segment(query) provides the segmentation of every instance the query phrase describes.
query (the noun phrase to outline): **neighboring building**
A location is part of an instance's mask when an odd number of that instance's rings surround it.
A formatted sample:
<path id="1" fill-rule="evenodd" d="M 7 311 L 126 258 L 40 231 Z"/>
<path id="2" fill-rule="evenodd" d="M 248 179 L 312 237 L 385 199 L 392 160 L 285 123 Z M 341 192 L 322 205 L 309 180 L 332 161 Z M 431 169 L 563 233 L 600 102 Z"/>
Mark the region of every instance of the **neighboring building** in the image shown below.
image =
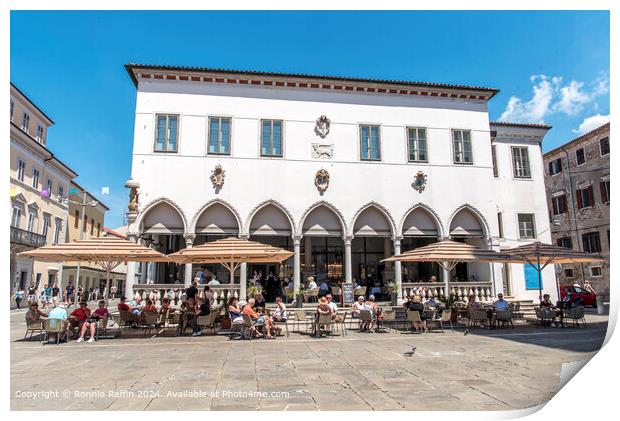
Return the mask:
<path id="1" fill-rule="evenodd" d="M 488 88 L 426 83 L 130 64 L 126 68 L 137 89 L 132 178 L 140 184 L 137 219 L 129 219 L 128 238 L 151 241 L 161 252 L 169 253 L 226 236 L 241 236 L 286 248 L 296 254 L 281 265 L 242 265 L 234 282 L 251 277 L 255 270 L 292 277 L 297 288 L 310 275 L 332 281 L 356 279 L 372 288 L 396 279 L 401 295 L 416 286 L 443 287 L 443 283 L 428 283 L 433 275 L 463 295 L 471 291 L 485 300 L 504 289 L 517 298 L 538 300 L 538 288 L 522 265 L 460 264 L 448 275 L 435 264 L 382 264 L 383 258 L 446 238 L 497 250 L 536 240 L 550 242 L 541 142 L 549 126 L 489 123 L 487 103 L 498 91 Z M 133 264 L 128 265 L 127 288 L 139 289 L 149 285 L 188 284 L 199 265 L 181 267 L 171 263 Z M 543 271 L 543 290 L 556 297 L 554 270 L 550 267 Z M 208 267 L 222 283 L 228 282 L 227 272 L 215 264 Z M 227 286 L 244 294 L 245 283 Z M 132 285 L 136 271 L 141 273 L 138 285 Z"/>
<path id="2" fill-rule="evenodd" d="M 11 212 L 10 235 L 11 254 L 10 259 L 10 277 L 11 293 L 19 287 L 27 288 L 32 281 L 39 287 L 49 283 L 57 283 L 61 264 L 35 261 L 30 258 L 18 257 L 17 253 L 41 246 L 65 241 L 64 223 L 68 209 L 63 199 L 68 193 L 71 181 L 78 174 L 62 162 L 46 146 L 48 129 L 55 123 L 21 91 L 11 82 L 10 89 L 10 180 Z"/>
<path id="3" fill-rule="evenodd" d="M 556 265 L 558 279 L 564 284 L 578 283 L 583 286 L 586 280 L 590 281 L 596 291 L 609 298 L 610 269 L 609 265 L 610 241 L 610 124 L 608 123 L 590 132 L 576 138 L 563 145 L 544 154 L 546 173 L 546 185 L 549 204 L 552 236 L 554 243 L 561 246 L 583 251 L 601 254 L 607 258 L 607 262 Z"/>
<path id="4" fill-rule="evenodd" d="M 89 239 L 104 236 L 104 222 L 105 214 L 109 209 L 106 205 L 74 181 L 71 185 L 67 229 L 67 242 L 83 239 Z M 79 274 L 76 262 L 67 262 L 63 269 L 63 286 L 70 281 L 77 286 L 81 285 L 86 290 L 93 288 L 105 289 L 106 273 L 98 264 L 91 262 L 80 263 Z M 124 274 L 114 271 L 113 278 L 124 278 Z M 86 206 L 81 205 L 86 202 Z"/>

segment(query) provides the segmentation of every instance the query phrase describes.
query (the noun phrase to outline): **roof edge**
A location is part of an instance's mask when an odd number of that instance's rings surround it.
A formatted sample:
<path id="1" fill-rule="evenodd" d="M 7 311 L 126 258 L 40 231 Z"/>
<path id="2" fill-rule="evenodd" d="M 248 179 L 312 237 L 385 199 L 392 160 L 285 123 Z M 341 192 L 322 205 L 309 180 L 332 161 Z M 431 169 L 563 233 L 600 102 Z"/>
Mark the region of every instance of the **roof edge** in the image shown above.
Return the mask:
<path id="1" fill-rule="evenodd" d="M 543 158 L 545 156 L 551 155 L 559 151 L 564 150 L 568 148 L 574 144 L 577 143 L 585 138 L 593 135 L 606 129 L 610 127 L 610 122 L 608 122 L 591 130 L 555 148 L 543 154 Z"/>
<path id="2" fill-rule="evenodd" d="M 490 121 L 489 124 L 491 125 L 511 127 L 537 128 L 539 128 L 549 130 L 553 127 L 551 126 L 546 124 L 538 123 L 519 123 L 515 122 L 495 121 Z"/>
<path id="3" fill-rule="evenodd" d="M 21 90 L 11 81 L 10 84 L 15 90 L 19 93 L 37 110 L 49 121 L 52 126 L 56 123 L 40 108 Z"/>

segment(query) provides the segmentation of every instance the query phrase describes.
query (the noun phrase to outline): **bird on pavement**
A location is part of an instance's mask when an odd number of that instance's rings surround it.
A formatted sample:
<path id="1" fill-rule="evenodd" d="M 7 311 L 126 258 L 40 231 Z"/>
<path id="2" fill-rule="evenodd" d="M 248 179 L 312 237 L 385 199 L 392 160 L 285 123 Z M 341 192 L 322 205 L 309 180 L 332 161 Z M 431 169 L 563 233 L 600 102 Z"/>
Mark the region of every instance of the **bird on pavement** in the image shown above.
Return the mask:
<path id="1" fill-rule="evenodd" d="M 415 346 L 411 348 L 411 351 L 408 351 L 404 353 L 404 355 L 409 356 L 409 357 L 414 355 L 415 353 L 416 348 Z"/>
<path id="2" fill-rule="evenodd" d="M 467 328 L 464 332 L 464 336 L 467 336 L 469 334 L 469 330 Z"/>

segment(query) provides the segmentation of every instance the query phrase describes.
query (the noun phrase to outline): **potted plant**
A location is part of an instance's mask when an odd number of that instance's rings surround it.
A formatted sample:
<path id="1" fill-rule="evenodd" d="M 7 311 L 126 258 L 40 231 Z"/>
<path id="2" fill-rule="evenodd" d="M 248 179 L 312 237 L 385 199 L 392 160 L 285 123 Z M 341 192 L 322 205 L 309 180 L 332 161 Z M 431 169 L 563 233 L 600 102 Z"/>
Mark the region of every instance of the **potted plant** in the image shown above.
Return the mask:
<path id="1" fill-rule="evenodd" d="M 306 288 L 302 285 L 301 284 L 299 289 L 295 295 L 296 303 L 296 308 L 303 308 L 304 296 L 306 292 Z"/>
<path id="2" fill-rule="evenodd" d="M 254 298 L 254 297 L 262 292 L 262 289 L 255 286 L 256 285 L 250 284 L 247 288 L 246 292 L 249 299 L 250 298 Z"/>
<path id="3" fill-rule="evenodd" d="M 462 302 L 456 294 L 451 294 L 447 296 L 442 295 L 439 299 L 446 308 L 452 310 L 451 316 L 451 320 L 453 323 L 457 321 L 457 317 L 458 315 L 456 310 L 458 304 Z"/>
<path id="4" fill-rule="evenodd" d="M 390 294 L 391 305 L 393 306 L 397 306 L 397 302 L 398 294 L 397 295 L 398 290 L 398 286 L 396 282 L 395 281 L 391 281 L 386 285 L 389 296 Z"/>

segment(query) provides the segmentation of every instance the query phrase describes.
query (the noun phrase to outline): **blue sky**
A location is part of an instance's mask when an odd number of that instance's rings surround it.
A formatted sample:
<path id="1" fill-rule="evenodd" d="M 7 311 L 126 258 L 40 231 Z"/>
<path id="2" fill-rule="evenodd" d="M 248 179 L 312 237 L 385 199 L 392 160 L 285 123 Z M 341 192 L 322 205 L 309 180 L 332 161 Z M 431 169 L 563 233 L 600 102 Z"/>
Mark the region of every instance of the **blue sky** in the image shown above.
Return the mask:
<path id="1" fill-rule="evenodd" d="M 549 150 L 606 121 L 609 115 L 609 12 L 420 12 L 69 12 L 59 11 L 45 12 L 13 11 L 11 15 L 11 80 L 56 122 L 48 134 L 48 147 L 80 174 L 78 182 L 103 200 L 111 209 L 106 218 L 106 227 L 122 225 L 127 196 L 123 183 L 130 175 L 135 97 L 135 90 L 123 67 L 127 62 L 248 69 L 479 85 L 498 88 L 502 90 L 489 104 L 491 118 L 523 122 L 544 122 L 553 126 L 543 145 L 543 150 Z M 110 186 L 110 195 L 101 196 L 102 186 Z"/>

